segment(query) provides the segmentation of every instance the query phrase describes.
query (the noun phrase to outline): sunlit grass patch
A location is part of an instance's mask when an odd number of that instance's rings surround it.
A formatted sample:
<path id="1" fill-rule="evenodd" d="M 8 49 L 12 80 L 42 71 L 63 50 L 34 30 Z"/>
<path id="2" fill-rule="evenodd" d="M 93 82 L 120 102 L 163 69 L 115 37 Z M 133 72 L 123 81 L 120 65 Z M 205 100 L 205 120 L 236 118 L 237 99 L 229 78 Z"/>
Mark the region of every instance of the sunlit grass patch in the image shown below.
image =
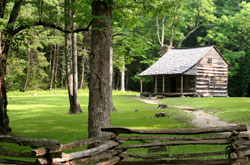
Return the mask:
<path id="1" fill-rule="evenodd" d="M 166 98 L 160 101 L 163 102 L 161 103 L 167 104 L 170 106 L 180 106 L 198 108 L 205 110 L 207 113 L 211 113 L 219 117 L 219 118 L 228 122 L 239 124 L 250 124 L 250 106 L 249 108 L 250 102 L 250 98 L 242 97 L 243 98 L 235 97 L 223 97 L 203 98 L 193 98 L 187 97 L 189 98 Z"/>

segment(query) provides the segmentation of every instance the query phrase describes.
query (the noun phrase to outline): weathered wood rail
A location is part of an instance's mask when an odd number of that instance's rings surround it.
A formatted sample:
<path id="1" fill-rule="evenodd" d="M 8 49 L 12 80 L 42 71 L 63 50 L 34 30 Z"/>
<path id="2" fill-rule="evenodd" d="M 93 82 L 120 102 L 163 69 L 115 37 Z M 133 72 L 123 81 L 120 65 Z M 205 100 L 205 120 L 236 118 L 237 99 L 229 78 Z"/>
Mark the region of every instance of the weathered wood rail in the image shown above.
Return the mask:
<path id="1" fill-rule="evenodd" d="M 127 165 L 172 164 L 207 164 L 219 164 L 223 165 L 228 164 L 236 164 L 240 163 L 243 164 L 248 162 L 248 155 L 250 155 L 250 147 L 249 134 L 243 132 L 247 131 L 247 125 L 238 125 L 236 126 L 219 127 L 197 128 L 184 129 L 160 130 L 146 130 L 132 129 L 117 127 L 103 128 L 102 131 L 111 132 L 116 134 L 115 140 L 119 143 L 124 143 L 116 147 L 116 149 L 122 149 L 123 152 L 119 155 L 121 160 L 116 164 Z M 186 146 L 184 154 L 172 153 L 171 147 L 176 146 L 183 146 L 185 145 L 191 148 L 195 145 L 210 145 L 215 146 L 213 151 L 201 151 L 197 153 L 188 153 L 190 152 Z M 139 148 L 156 148 L 159 147 L 168 147 L 169 151 L 158 152 L 158 154 L 154 154 L 150 153 L 146 154 L 138 154 L 131 151 L 132 149 Z M 216 150 L 216 145 L 222 145 L 224 149 L 220 151 Z M 121 134 L 127 134 L 127 136 L 118 136 Z M 132 143 L 126 143 L 126 141 L 135 141 Z M 133 136 L 128 136 L 128 134 L 133 134 Z"/>
<path id="2" fill-rule="evenodd" d="M 34 149 L 30 152 L 16 152 L 1 148 L 0 149 L 0 155 L 8 156 L 12 158 L 18 157 L 31 158 L 24 161 L 12 159 L 0 159 L 0 164 L 25 164 L 29 165 L 34 164 L 88 164 L 111 165 L 115 164 L 128 165 L 133 164 L 137 165 L 158 164 L 224 164 L 243 164 L 248 162 L 248 157 L 250 154 L 250 145 L 249 134 L 245 133 L 247 130 L 247 125 L 238 125 L 236 126 L 200 128 L 182 129 L 175 129 L 171 130 L 167 129 L 159 130 L 147 130 L 131 129 L 119 127 L 115 127 L 103 128 L 102 131 L 111 132 L 111 134 L 104 138 L 90 138 L 85 140 L 77 141 L 66 144 L 62 144 L 57 140 L 28 138 L 16 136 L 4 135 L 0 135 L 0 142 L 9 143 L 15 143 L 22 146 L 29 146 Z M 220 151 L 216 150 L 216 146 L 214 151 L 206 151 L 198 153 L 190 153 L 186 146 L 185 149 L 185 153 L 172 153 L 171 147 L 184 145 L 191 148 L 195 145 L 210 145 L 214 146 L 221 145 L 225 148 Z M 130 151 L 137 148 L 156 148 L 158 147 L 167 147 L 171 149 L 169 150 L 155 154 L 150 153 L 146 154 L 138 154 Z M 92 145 L 93 143 L 96 147 L 88 149 L 83 149 L 84 146 Z M 79 151 L 70 151 L 70 150 L 78 148 Z M 120 136 L 120 134 L 126 134 L 126 136 Z M 127 135 L 132 134 L 131 136 Z"/>

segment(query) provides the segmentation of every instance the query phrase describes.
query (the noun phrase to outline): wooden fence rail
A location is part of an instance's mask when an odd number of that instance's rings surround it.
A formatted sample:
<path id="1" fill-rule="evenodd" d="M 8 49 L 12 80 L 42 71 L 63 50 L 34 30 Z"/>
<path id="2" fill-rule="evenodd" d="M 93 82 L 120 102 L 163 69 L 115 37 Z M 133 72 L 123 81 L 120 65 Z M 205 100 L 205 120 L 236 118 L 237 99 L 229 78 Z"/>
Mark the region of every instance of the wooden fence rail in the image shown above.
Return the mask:
<path id="1" fill-rule="evenodd" d="M 17 157 L 32 158 L 24 161 L 13 159 L 0 159 L 0 164 L 25 164 L 29 165 L 34 164 L 95 164 L 104 165 L 123 164 L 127 165 L 134 164 L 194 164 L 236 164 L 248 162 L 248 157 L 250 154 L 250 145 L 249 134 L 244 132 L 248 130 L 246 125 L 236 125 L 238 126 L 220 127 L 197 128 L 185 129 L 178 129 L 146 130 L 132 129 L 120 127 L 114 127 L 102 128 L 102 131 L 110 132 L 110 135 L 102 138 L 90 138 L 85 140 L 77 141 L 65 144 L 61 144 L 59 140 L 27 138 L 16 136 L 4 135 L 0 135 L 0 142 L 9 143 L 15 143 L 22 146 L 29 146 L 34 149 L 30 152 L 18 152 L 0 148 L 0 155 L 8 156 L 13 158 Z M 195 145 L 209 145 L 216 146 L 221 145 L 225 148 L 221 151 L 215 150 L 193 153 L 189 153 L 188 147 L 192 148 Z M 130 152 L 134 149 L 143 148 L 154 149 L 167 147 L 170 150 L 154 153 L 138 153 Z M 185 153 L 172 153 L 171 147 L 180 146 L 185 146 Z M 70 152 L 70 150 L 87 146 L 95 143 L 96 147 L 88 149 L 78 149 L 78 151 Z M 120 136 L 120 134 L 125 134 L 125 136 Z"/>
<path id="2" fill-rule="evenodd" d="M 132 129 L 120 127 L 113 127 L 103 128 L 102 131 L 111 132 L 116 134 L 115 140 L 120 143 L 126 143 L 117 147 L 115 147 L 124 150 L 119 156 L 121 157 L 121 161 L 117 164 L 126 165 L 131 165 L 135 164 L 137 165 L 144 164 L 142 165 L 153 164 L 219 164 L 223 165 L 228 164 L 233 164 L 244 163 L 248 162 L 248 155 L 250 155 L 250 147 L 249 134 L 243 132 L 247 131 L 246 125 L 239 125 L 235 126 L 218 127 L 196 128 L 187 129 L 157 130 L 150 130 Z M 211 145 L 213 146 L 222 145 L 225 150 L 219 151 L 214 147 L 215 150 L 209 152 L 207 151 L 195 153 L 188 153 L 190 152 L 186 146 L 185 149 L 185 154 L 172 153 L 171 146 L 183 146 L 185 145 L 191 148 L 195 145 Z M 139 154 L 131 152 L 131 149 L 146 148 L 156 148 L 159 147 L 169 147 L 171 152 L 166 151 L 156 154 L 149 153 L 147 154 Z M 118 136 L 121 134 L 125 134 L 127 136 Z M 219 155 L 221 159 L 217 159 Z M 133 141 L 132 145 L 130 141 Z M 127 135 L 134 134 L 131 136 Z M 137 136 L 139 134 L 142 136 Z M 134 143 L 137 141 L 137 144 Z"/>

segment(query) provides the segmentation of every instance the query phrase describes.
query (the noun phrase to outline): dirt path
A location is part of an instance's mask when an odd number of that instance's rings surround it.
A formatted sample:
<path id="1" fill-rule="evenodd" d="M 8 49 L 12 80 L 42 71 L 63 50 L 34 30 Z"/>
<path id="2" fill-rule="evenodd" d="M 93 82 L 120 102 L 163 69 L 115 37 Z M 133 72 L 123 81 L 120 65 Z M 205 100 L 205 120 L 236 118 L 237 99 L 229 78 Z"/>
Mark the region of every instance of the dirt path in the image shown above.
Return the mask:
<path id="1" fill-rule="evenodd" d="M 192 111 L 188 110 L 184 110 L 183 107 L 176 107 L 174 108 L 179 108 L 188 113 L 194 116 L 191 122 L 192 125 L 199 127 L 207 127 L 224 126 L 232 126 L 237 124 L 235 124 L 226 122 L 221 120 L 216 116 L 208 114 L 201 110 L 196 110 Z M 158 104 L 158 100 L 157 99 L 139 98 L 138 99 L 138 100 L 143 101 L 150 104 Z"/>
<path id="2" fill-rule="evenodd" d="M 151 99 L 138 97 L 137 100 L 139 100 L 149 104 L 158 104 L 158 99 L 153 99 L 155 98 Z"/>
<path id="3" fill-rule="evenodd" d="M 210 114 L 205 113 L 203 110 L 197 110 L 193 111 L 183 110 L 184 111 L 187 113 L 192 114 L 194 117 L 191 122 L 194 126 L 203 127 L 208 127 L 225 126 L 232 126 L 237 124 L 229 123 L 225 121 L 220 120 L 218 117 Z"/>

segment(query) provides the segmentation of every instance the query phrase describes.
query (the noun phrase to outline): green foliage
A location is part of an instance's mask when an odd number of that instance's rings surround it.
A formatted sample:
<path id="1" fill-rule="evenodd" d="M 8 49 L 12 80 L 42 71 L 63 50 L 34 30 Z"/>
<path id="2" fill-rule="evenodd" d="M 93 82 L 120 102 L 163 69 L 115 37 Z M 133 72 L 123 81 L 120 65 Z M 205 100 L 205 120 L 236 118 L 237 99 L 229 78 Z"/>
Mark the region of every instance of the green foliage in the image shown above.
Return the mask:
<path id="1" fill-rule="evenodd" d="M 165 44 L 168 46 L 172 29 L 174 46 L 177 47 L 178 43 L 184 38 L 187 33 L 194 28 L 197 20 L 198 9 L 197 0 L 125 0 L 114 0 L 113 4 L 114 8 L 113 18 L 114 38 L 113 36 L 114 52 L 114 65 L 118 71 L 121 71 L 123 63 L 125 64 L 127 86 L 131 90 L 139 90 L 139 79 L 138 74 L 154 63 L 160 56 L 160 47 L 157 36 L 156 17 L 160 20 L 164 15 L 165 19 Z M 205 46 L 214 44 L 229 63 L 229 92 L 230 96 L 250 96 L 250 72 L 249 68 L 250 22 L 250 0 L 243 1 L 229 0 L 200 0 L 200 25 L 199 29 L 188 37 L 183 43 L 183 47 L 192 47 Z M 22 90 L 24 83 L 26 72 L 29 65 L 27 61 L 27 52 L 33 52 L 34 63 L 33 63 L 29 85 L 30 89 L 40 88 L 45 89 L 47 88 L 50 76 L 48 63 L 50 59 L 50 46 L 57 43 L 63 50 L 64 40 L 64 34 L 56 30 L 41 27 L 37 28 L 33 27 L 19 33 L 13 38 L 10 53 L 8 57 L 7 80 L 9 90 Z M 64 7 L 71 9 L 75 7 L 77 12 L 75 20 L 79 28 L 86 27 L 90 22 L 92 18 L 91 9 L 92 0 L 76 0 L 74 4 L 66 4 L 62 1 L 56 0 L 44 0 L 40 5 L 36 0 L 31 0 L 30 3 L 23 3 L 21 10 L 14 27 L 27 26 L 40 19 L 44 22 L 64 27 L 64 23 L 65 19 L 71 23 L 71 18 L 64 18 Z M 8 36 L 6 34 L 8 19 L 13 8 L 14 1 L 7 1 L 7 4 L 4 18 L 0 20 L 0 27 L 3 39 Z M 79 56 L 80 58 L 85 50 L 86 60 L 90 43 L 90 39 L 86 42 L 87 46 L 83 45 L 83 34 L 79 33 L 78 37 L 80 41 L 78 42 Z M 64 61 L 60 57 L 60 68 L 65 71 Z M 63 83 L 64 75 L 60 72 L 60 83 Z M 86 67 L 86 77 L 88 77 L 88 67 Z M 152 83 L 153 79 L 149 79 L 148 83 Z M 86 47 L 83 52 L 82 46 Z M 178 18 L 176 22 L 174 21 L 176 17 Z M 88 60 L 84 61 L 87 65 Z"/>
<path id="2" fill-rule="evenodd" d="M 217 19 L 217 21 L 211 29 L 207 30 L 207 36 L 199 39 L 205 41 L 214 42 L 230 65 L 229 70 L 229 94 L 232 96 L 249 96 L 249 91 L 250 87 L 249 76 L 250 71 L 249 68 L 249 46 L 250 40 L 249 36 L 250 32 L 250 24 L 248 20 L 250 19 L 250 3 L 242 2 L 240 6 L 239 12 L 232 12 L 231 14 L 223 15 Z"/>
<path id="3" fill-rule="evenodd" d="M 44 45 L 42 41 L 47 38 L 48 33 L 41 28 L 37 28 L 29 31 L 24 31 L 18 35 L 13 39 L 12 49 L 9 53 L 9 58 L 7 68 L 7 84 L 8 90 L 23 90 L 26 76 L 27 70 L 29 70 L 29 76 L 28 85 L 29 89 L 46 89 L 48 85 L 48 75 L 44 69 L 48 66 L 48 62 L 45 56 L 45 54 L 40 50 L 44 50 Z M 27 61 L 30 55 L 30 63 Z"/>

